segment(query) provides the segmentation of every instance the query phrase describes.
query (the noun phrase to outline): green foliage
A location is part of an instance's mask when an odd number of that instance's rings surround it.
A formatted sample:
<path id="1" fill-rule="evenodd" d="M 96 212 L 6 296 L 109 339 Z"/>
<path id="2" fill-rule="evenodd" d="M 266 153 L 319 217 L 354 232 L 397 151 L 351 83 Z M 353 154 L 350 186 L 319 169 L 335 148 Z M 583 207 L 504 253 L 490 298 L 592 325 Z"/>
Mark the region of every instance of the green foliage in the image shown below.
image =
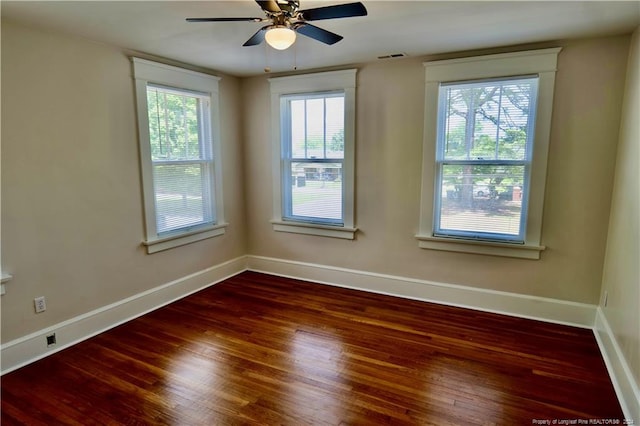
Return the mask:
<path id="1" fill-rule="evenodd" d="M 486 160 L 523 160 L 526 155 L 527 129 L 530 98 L 532 93 L 530 84 L 505 83 L 474 86 L 472 82 L 468 87 L 458 86 L 447 89 L 447 109 L 444 153 L 446 159 L 471 160 L 481 159 Z"/>
<path id="2" fill-rule="evenodd" d="M 323 135 L 308 135 L 306 141 L 307 154 L 309 157 L 324 158 L 325 141 Z M 330 158 L 338 158 L 336 154 L 344 152 L 344 129 L 341 129 L 338 133 L 334 134 L 331 140 L 327 142 L 326 148 L 327 150 L 327 156 Z M 334 152 L 334 155 L 330 154 Z"/>
<path id="3" fill-rule="evenodd" d="M 522 187 L 524 176 L 524 166 L 490 165 L 445 165 L 443 168 L 443 187 L 454 188 L 461 191 L 467 189 L 472 192 L 474 187 L 481 186 L 485 186 L 498 192 L 498 193 L 507 191 L 511 187 L 518 186 Z"/>
<path id="4" fill-rule="evenodd" d="M 321 136 L 313 135 L 309 135 L 306 140 L 306 145 L 309 155 L 319 157 L 323 156 L 324 146 L 324 138 Z"/>
<path id="5" fill-rule="evenodd" d="M 154 161 L 165 160 L 197 159 L 201 158 L 198 127 L 198 120 L 199 98 L 191 96 L 177 94 L 150 87 L 147 91 L 148 114 L 149 124 L 151 156 Z"/>
<path id="6" fill-rule="evenodd" d="M 455 159 L 466 159 L 465 138 L 465 128 L 464 124 L 455 127 L 446 134 L 445 139 L 445 154 L 446 158 Z"/>
<path id="7" fill-rule="evenodd" d="M 523 159 L 525 155 L 526 139 L 526 131 L 519 129 L 508 129 L 502 134 L 500 139 L 496 145 L 495 138 L 481 132 L 481 126 L 476 126 L 476 134 L 471 145 L 471 149 L 468 152 L 469 158 L 467 156 L 465 129 L 465 125 L 460 125 L 450 131 L 446 136 L 446 141 L 445 154 L 448 159 L 503 159 L 512 160 Z"/>
<path id="8" fill-rule="evenodd" d="M 333 151 L 342 152 L 344 151 L 344 128 L 342 128 L 338 133 L 334 134 L 329 144 L 329 149 Z"/>

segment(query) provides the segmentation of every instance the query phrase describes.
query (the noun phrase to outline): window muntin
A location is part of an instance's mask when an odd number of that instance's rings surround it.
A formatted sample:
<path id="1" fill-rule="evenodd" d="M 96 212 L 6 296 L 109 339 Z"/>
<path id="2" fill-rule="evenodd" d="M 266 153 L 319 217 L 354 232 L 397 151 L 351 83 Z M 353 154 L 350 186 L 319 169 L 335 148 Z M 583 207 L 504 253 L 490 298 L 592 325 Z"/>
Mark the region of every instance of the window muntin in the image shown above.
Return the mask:
<path id="1" fill-rule="evenodd" d="M 210 96 L 184 90 L 147 84 L 147 106 L 149 130 L 149 141 L 153 175 L 153 191 L 157 232 L 158 236 L 178 231 L 189 231 L 195 227 L 215 224 L 215 214 L 213 190 L 213 162 L 210 127 Z"/>
<path id="2" fill-rule="evenodd" d="M 537 76 L 471 81 L 440 84 L 438 107 L 438 122 L 436 152 L 436 186 L 434 208 L 434 236 L 525 243 L 528 194 L 534 136 L 536 103 L 538 82 Z"/>
<path id="3" fill-rule="evenodd" d="M 344 226 L 343 202 L 344 196 L 343 175 L 345 120 L 345 92 L 328 92 L 298 95 L 286 95 L 281 97 L 282 129 L 282 185 L 283 219 L 288 220 L 340 226 Z"/>

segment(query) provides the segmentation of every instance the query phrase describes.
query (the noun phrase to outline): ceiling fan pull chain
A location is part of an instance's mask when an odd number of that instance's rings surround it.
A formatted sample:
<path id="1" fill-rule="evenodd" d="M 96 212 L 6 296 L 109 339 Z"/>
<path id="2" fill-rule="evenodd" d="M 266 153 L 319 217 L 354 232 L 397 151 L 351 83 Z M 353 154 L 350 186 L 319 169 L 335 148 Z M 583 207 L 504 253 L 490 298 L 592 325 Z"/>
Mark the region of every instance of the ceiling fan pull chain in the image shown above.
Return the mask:
<path id="1" fill-rule="evenodd" d="M 271 69 L 269 65 L 269 49 L 267 44 L 264 45 L 265 59 L 265 65 L 264 72 L 266 73 L 270 73 L 271 71 Z"/>
<path id="2" fill-rule="evenodd" d="M 294 65 L 293 69 L 294 71 L 297 70 L 297 52 L 298 50 L 297 45 L 298 44 L 294 45 Z"/>

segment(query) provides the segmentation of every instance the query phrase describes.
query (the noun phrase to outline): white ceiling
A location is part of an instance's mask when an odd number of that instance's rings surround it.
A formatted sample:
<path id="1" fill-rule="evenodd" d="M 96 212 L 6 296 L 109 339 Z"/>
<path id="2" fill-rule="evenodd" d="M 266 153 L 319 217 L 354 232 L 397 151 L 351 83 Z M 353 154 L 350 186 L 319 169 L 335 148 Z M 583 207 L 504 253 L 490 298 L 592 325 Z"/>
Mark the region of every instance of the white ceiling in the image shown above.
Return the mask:
<path id="1" fill-rule="evenodd" d="M 562 39 L 630 33 L 640 25 L 640 1 L 508 1 L 395 1 L 363 0 L 369 16 L 319 21 L 315 25 L 344 36 L 343 40 L 331 47 L 300 35 L 293 48 L 281 52 L 264 46 L 242 47 L 243 43 L 264 24 L 247 22 L 187 23 L 185 17 L 264 17 L 262 11 L 253 0 L 218 1 L 42 1 L 2 1 L 1 5 L 2 17 L 73 34 L 125 48 L 240 76 L 262 74 L 267 66 L 274 72 L 319 68 L 373 61 L 379 56 L 401 52 L 411 56 L 416 56 Z M 301 0 L 300 9 L 347 3 L 353 0 Z"/>

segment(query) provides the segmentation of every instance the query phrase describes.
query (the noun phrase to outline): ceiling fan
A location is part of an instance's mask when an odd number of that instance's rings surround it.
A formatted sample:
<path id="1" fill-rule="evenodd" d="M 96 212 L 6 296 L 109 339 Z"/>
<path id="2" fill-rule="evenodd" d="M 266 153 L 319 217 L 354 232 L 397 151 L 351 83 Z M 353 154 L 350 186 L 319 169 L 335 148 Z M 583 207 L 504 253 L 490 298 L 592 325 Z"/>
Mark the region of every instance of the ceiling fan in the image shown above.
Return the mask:
<path id="1" fill-rule="evenodd" d="M 321 20 L 350 17 L 367 16 L 367 11 L 364 5 L 360 2 L 314 8 L 305 10 L 299 10 L 299 0 L 255 0 L 265 13 L 265 18 L 254 17 L 250 18 L 186 18 L 187 22 L 232 22 L 237 21 L 260 22 L 269 22 L 269 25 L 264 26 L 245 42 L 242 46 L 251 46 L 258 45 L 265 40 L 268 44 L 276 49 L 283 50 L 292 45 L 296 40 L 296 32 L 329 45 L 335 44 L 344 37 L 313 25 L 307 22 Z"/>

